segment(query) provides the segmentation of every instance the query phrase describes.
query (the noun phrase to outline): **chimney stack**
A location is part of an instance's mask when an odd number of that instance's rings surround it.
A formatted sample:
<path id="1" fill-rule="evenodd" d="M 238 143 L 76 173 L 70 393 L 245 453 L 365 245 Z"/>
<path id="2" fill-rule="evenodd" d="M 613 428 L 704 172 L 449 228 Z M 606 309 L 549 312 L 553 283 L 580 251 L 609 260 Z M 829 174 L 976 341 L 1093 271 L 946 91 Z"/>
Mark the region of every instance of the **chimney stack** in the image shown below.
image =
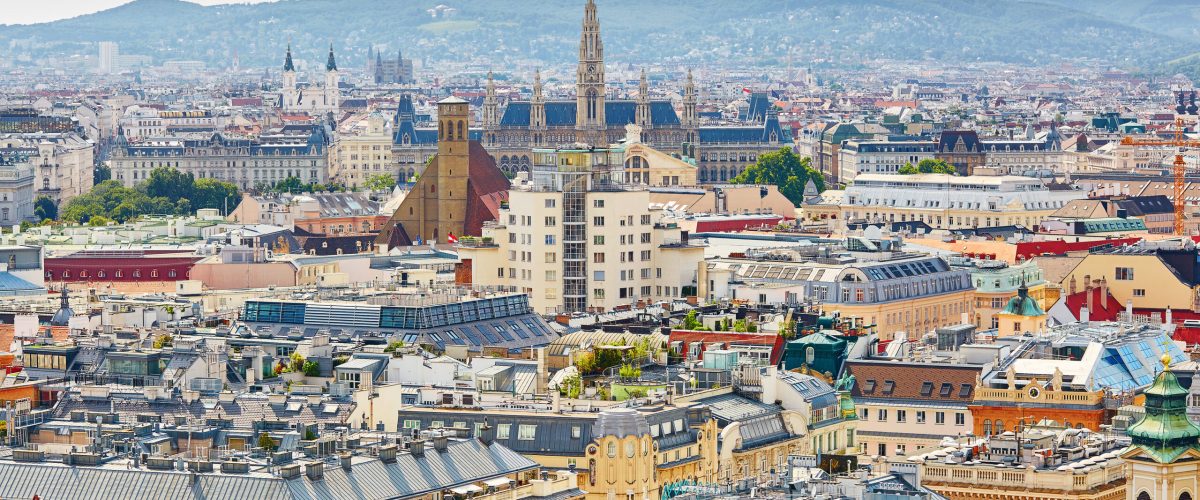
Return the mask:
<path id="1" fill-rule="evenodd" d="M 388 445 L 381 446 L 378 451 L 378 458 L 383 463 L 396 463 L 397 447 L 395 444 L 386 444 Z"/>
<path id="2" fill-rule="evenodd" d="M 1089 309 L 1086 305 L 1080 308 L 1079 319 L 1080 323 L 1088 323 L 1090 320 Z M 1091 295 L 1089 291 L 1089 300 Z"/>
<path id="3" fill-rule="evenodd" d="M 479 435 L 478 437 L 482 444 L 489 446 L 494 443 L 495 435 L 495 430 L 485 418 L 484 425 L 480 429 Z"/>
<path id="4" fill-rule="evenodd" d="M 412 456 L 420 458 L 424 456 L 424 440 L 420 439 L 415 439 L 409 443 L 409 451 Z"/>
<path id="5" fill-rule="evenodd" d="M 1106 277 L 1102 277 L 1100 280 L 1100 287 L 1099 296 L 1100 294 L 1101 305 L 1103 309 L 1107 310 L 1107 298 L 1108 294 Z"/>
<path id="6" fill-rule="evenodd" d="M 315 461 L 305 464 L 305 475 L 312 481 L 318 481 L 323 479 L 323 472 L 324 466 L 323 462 Z"/>
<path id="7" fill-rule="evenodd" d="M 344 470 L 347 472 L 351 472 L 352 468 L 352 453 L 348 451 L 345 451 L 339 454 L 339 461 L 342 468 Z"/>
<path id="8" fill-rule="evenodd" d="M 448 443 L 448 438 L 444 431 L 433 438 L 434 449 L 440 452 L 444 452 L 446 450 Z"/>

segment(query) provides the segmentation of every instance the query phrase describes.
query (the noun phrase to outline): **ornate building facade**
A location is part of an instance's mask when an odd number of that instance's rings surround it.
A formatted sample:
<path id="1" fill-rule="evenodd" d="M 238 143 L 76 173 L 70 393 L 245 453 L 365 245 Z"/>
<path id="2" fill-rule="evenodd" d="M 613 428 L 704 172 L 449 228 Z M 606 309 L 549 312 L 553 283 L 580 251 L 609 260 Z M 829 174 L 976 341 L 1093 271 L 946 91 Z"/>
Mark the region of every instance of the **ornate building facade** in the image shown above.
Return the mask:
<path id="1" fill-rule="evenodd" d="M 285 112 L 294 113 L 306 113 L 314 115 L 330 113 L 336 114 L 340 108 L 339 74 L 332 45 L 330 47 L 327 60 L 324 83 L 320 86 L 311 85 L 305 88 L 298 88 L 296 72 L 289 44 L 283 69 L 283 88 L 281 94 L 280 108 Z"/>

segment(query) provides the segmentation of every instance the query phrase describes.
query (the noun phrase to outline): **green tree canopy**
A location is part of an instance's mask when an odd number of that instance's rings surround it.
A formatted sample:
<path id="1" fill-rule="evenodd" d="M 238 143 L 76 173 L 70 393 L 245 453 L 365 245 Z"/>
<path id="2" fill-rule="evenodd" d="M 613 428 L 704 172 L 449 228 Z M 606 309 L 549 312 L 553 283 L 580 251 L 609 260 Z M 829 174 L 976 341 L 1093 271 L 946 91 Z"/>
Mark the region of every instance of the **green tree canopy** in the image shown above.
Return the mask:
<path id="1" fill-rule="evenodd" d="M 182 173 L 173 168 L 161 167 L 151 171 L 149 179 L 133 188 L 125 187 L 120 181 L 108 180 L 95 185 L 89 192 L 74 198 L 64 206 L 59 214 L 64 221 L 88 223 L 92 217 L 99 216 L 119 222 L 123 222 L 142 215 L 191 215 L 196 209 L 213 208 L 222 210 L 231 209 L 240 201 L 240 194 L 234 184 L 209 178 L 194 180 L 190 174 Z"/>
<path id="2" fill-rule="evenodd" d="M 365 181 L 364 187 L 373 191 L 378 191 L 391 190 L 396 184 L 396 180 L 394 176 L 387 174 L 381 174 L 372 176 Z"/>
<path id="3" fill-rule="evenodd" d="M 36 198 L 34 204 L 34 214 L 39 221 L 43 221 L 48 219 L 53 220 L 58 219 L 58 208 L 54 201 L 47 196 L 41 195 Z"/>
<path id="4" fill-rule="evenodd" d="M 794 153 L 790 148 L 784 147 L 778 151 L 760 155 L 756 163 L 747 167 L 742 173 L 729 181 L 734 184 L 761 184 L 777 186 L 781 193 L 797 206 L 803 201 L 804 187 L 811 179 L 819 192 L 825 189 L 824 180 L 820 173 L 811 167 L 809 157 L 802 158 Z"/>
<path id="5" fill-rule="evenodd" d="M 918 173 L 927 174 L 931 173 L 942 174 L 957 175 L 957 169 L 952 165 L 941 159 L 925 159 L 920 161 L 915 168 L 910 163 L 906 163 L 905 166 L 898 170 L 898 173 L 902 175 L 910 175 Z"/>

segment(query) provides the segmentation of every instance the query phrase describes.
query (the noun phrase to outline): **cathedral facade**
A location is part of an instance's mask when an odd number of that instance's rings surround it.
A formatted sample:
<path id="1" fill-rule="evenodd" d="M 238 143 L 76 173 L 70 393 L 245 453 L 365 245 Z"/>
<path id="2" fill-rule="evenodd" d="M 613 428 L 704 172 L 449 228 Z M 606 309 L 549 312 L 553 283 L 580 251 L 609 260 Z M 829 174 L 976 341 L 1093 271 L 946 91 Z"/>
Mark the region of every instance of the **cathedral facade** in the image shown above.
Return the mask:
<path id="1" fill-rule="evenodd" d="M 584 10 L 576 75 L 575 99 L 548 99 L 544 96 L 540 71 L 535 73 L 531 99 L 501 103 L 490 74 L 480 115 L 480 127 L 470 130 L 470 138 L 480 142 L 503 172 L 510 175 L 531 169 L 532 148 L 548 148 L 579 143 L 602 147 L 625 140 L 627 125 L 636 125 L 640 133 L 640 142 L 662 152 L 677 153 L 697 160 L 696 183 L 715 184 L 728 181 L 755 162 L 760 154 L 792 146 L 790 131 L 781 127 L 775 107 L 771 106 L 744 126 L 701 126 L 697 109 L 698 94 L 692 75 L 689 71 L 678 108 L 669 100 L 650 99 L 648 80 L 643 72 L 636 99 L 610 99 L 606 84 L 604 49 L 594 0 L 588 0 Z M 392 151 L 398 178 L 403 180 L 421 172 L 429 157 L 437 151 L 438 131 L 416 126 L 411 98 L 403 95 L 395 118 Z"/>
<path id="2" fill-rule="evenodd" d="M 296 73 L 289 44 L 284 63 L 282 80 L 283 85 L 279 106 L 286 113 L 306 113 L 312 115 L 324 115 L 329 113 L 338 114 L 340 107 L 339 74 L 332 45 L 330 47 L 326 64 L 325 78 L 323 84 L 319 86 L 314 84 L 302 88 L 298 86 Z"/>

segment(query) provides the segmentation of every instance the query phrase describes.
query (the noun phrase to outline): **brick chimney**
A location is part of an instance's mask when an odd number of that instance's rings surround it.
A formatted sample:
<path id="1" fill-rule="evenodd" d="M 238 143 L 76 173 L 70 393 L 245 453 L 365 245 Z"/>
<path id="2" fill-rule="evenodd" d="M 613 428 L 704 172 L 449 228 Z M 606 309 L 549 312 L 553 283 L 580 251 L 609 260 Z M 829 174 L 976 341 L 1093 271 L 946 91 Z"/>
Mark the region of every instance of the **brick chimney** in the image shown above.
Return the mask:
<path id="1" fill-rule="evenodd" d="M 1090 311 L 1094 310 L 1094 302 L 1093 283 L 1089 275 L 1085 275 L 1084 279 L 1085 287 L 1086 302 L 1088 310 Z"/>
<path id="2" fill-rule="evenodd" d="M 1101 307 L 1107 311 L 1107 299 L 1108 295 L 1107 282 L 1106 277 L 1102 277 L 1100 280 L 1100 289 L 1099 293 L 1100 295 Z"/>

